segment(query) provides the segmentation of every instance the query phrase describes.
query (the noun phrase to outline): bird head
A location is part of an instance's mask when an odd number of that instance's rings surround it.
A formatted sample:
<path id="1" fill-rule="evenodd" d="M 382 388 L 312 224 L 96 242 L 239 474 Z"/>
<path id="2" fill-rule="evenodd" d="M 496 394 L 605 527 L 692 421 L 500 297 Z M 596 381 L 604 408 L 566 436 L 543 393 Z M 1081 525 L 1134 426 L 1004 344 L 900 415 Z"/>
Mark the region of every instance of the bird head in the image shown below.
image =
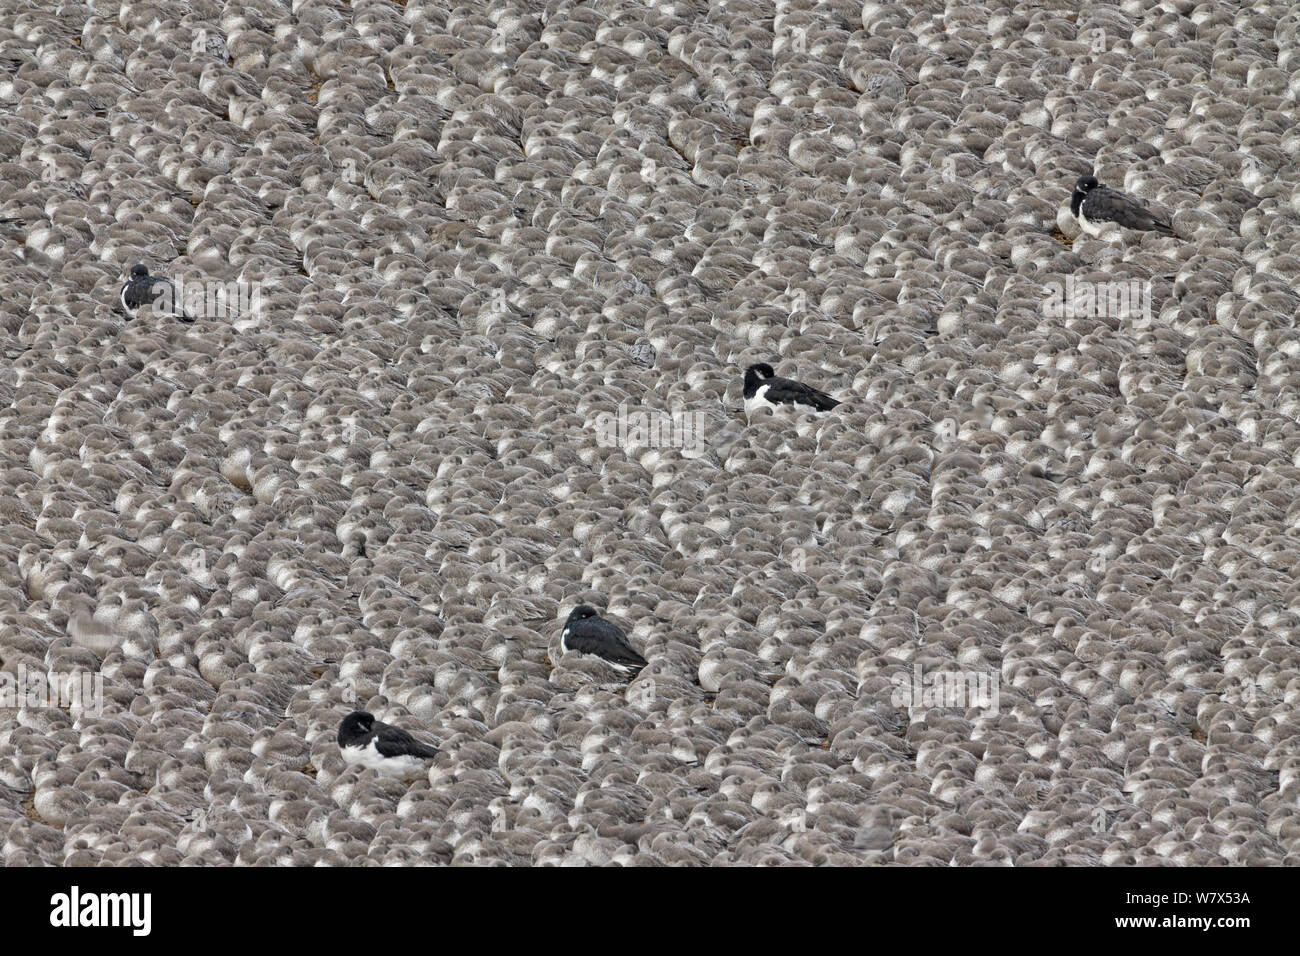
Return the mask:
<path id="1" fill-rule="evenodd" d="M 568 622 L 570 622 L 597 617 L 598 613 L 595 608 L 588 605 L 579 605 L 572 610 L 568 618 Z"/>
<path id="2" fill-rule="evenodd" d="M 1098 187 L 1099 183 L 1095 176 L 1088 175 L 1079 178 L 1076 182 L 1071 198 L 1071 213 L 1077 217 L 1080 213 L 1080 206 L 1090 191 Z"/>
<path id="3" fill-rule="evenodd" d="M 761 381 L 772 378 L 775 374 L 773 367 L 766 363 L 757 363 L 749 366 L 746 370 L 744 382 L 747 394 L 753 390 Z"/>
<path id="4" fill-rule="evenodd" d="M 148 268 L 142 264 L 137 264 L 131 267 L 129 274 L 131 279 L 137 279 L 149 276 Z"/>
<path id="5" fill-rule="evenodd" d="M 346 716 L 340 724 L 338 735 L 340 742 L 357 739 L 370 733 L 373 728 L 374 720 L 373 715 L 367 712 L 355 711 Z"/>

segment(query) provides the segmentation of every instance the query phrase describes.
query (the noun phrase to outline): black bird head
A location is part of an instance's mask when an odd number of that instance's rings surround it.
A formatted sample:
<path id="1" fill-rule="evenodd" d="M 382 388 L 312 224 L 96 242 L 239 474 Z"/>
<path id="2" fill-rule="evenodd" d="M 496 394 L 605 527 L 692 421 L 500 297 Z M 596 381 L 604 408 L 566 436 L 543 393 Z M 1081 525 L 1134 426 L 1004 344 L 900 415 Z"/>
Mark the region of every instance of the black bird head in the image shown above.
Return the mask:
<path id="1" fill-rule="evenodd" d="M 142 264 L 135 264 L 130 270 L 129 274 L 131 279 L 137 279 L 147 277 L 149 272 L 146 266 Z"/>
<path id="2" fill-rule="evenodd" d="M 1095 176 L 1089 175 L 1078 178 L 1071 197 L 1071 211 L 1073 215 L 1078 216 L 1080 207 L 1084 199 L 1090 191 L 1098 187 L 1099 183 Z"/>
<path id="3" fill-rule="evenodd" d="M 758 363 L 749 366 L 746 371 L 744 383 L 747 394 L 751 394 L 762 380 L 769 379 L 775 376 L 774 368 L 766 363 Z"/>
<path id="4" fill-rule="evenodd" d="M 579 605 L 572 610 L 568 618 L 566 623 L 597 617 L 598 613 L 595 608 L 588 605 Z"/>
<path id="5" fill-rule="evenodd" d="M 338 732 L 338 741 L 341 746 L 346 746 L 351 742 L 361 739 L 370 734 L 373 728 L 374 720 L 373 715 L 367 712 L 355 711 L 346 716 L 341 723 Z"/>

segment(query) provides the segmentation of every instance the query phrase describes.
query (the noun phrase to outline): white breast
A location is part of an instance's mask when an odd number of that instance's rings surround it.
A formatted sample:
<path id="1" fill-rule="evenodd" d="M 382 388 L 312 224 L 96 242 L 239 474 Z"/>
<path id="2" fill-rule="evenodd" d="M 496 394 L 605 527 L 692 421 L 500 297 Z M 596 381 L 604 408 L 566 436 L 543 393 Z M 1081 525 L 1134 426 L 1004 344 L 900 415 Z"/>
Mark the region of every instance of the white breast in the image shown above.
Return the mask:
<path id="1" fill-rule="evenodd" d="M 1119 225 L 1109 222 L 1095 222 L 1086 218 L 1082 204 L 1077 218 L 1084 231 L 1095 237 L 1099 237 L 1107 233 L 1117 230 Z"/>
<path id="2" fill-rule="evenodd" d="M 397 757 L 385 757 L 378 751 L 376 742 L 372 740 L 367 745 L 361 746 L 354 745 L 340 748 L 341 754 L 346 762 L 374 770 L 380 775 L 393 777 L 406 778 L 422 774 L 424 770 L 424 762 L 419 758 L 408 755 Z"/>
<path id="3" fill-rule="evenodd" d="M 766 399 L 766 394 L 771 386 L 763 385 L 758 388 L 753 396 L 745 400 L 745 409 L 747 417 L 751 415 L 760 408 L 766 408 L 775 409 L 777 406 Z"/>

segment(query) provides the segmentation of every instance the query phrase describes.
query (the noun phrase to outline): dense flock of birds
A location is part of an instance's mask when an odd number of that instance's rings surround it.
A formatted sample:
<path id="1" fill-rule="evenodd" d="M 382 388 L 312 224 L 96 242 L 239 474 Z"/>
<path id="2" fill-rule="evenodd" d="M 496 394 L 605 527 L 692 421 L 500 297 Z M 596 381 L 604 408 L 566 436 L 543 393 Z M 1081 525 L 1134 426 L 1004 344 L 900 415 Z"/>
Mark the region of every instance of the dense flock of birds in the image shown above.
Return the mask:
<path id="1" fill-rule="evenodd" d="M 126 863 L 895 864 L 1300 864 L 1300 502 L 1300 15 L 1287 3 L 746 0 L 367 2 L 0 2 L 0 674 L 99 675 L 104 706 L 5 707 L 0 695 L 0 859 L 5 865 Z M 617 411 L 696 416 L 704 448 L 602 442 L 592 422 Z M 897 691 L 920 674 L 981 674 L 999 683 L 997 708 L 900 705 Z M 1138 282 L 1143 301 L 1049 315 L 1046 290 L 1067 283 Z M 185 307 L 172 280 L 257 290 L 248 309 L 221 315 Z"/>

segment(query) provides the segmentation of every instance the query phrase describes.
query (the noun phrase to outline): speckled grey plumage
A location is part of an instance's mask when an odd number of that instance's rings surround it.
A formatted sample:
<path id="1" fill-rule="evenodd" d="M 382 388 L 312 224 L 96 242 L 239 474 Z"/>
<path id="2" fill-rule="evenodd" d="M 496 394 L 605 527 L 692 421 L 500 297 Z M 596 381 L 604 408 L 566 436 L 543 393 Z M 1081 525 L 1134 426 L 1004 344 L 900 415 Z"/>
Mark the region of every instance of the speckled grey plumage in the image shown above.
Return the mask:
<path id="1" fill-rule="evenodd" d="M 677 4 L 494 5 L 490 21 L 432 0 L 299 10 L 291 21 L 202 3 L 67 7 L 0 0 L 0 669 L 102 675 L 106 708 L 0 710 L 0 859 L 4 864 L 1103 865 L 1300 864 L 1298 789 L 1300 386 L 1300 119 L 1295 100 L 1300 28 L 1286 5 L 1038 5 L 901 3 Z M 123 272 L 137 261 L 194 281 L 263 283 L 255 308 L 230 320 L 126 322 L 114 310 Z M 438 739 L 443 754 L 414 784 L 348 768 L 333 738 L 341 716 L 357 708 Z M 1068 209 L 1071 185 L 1089 170 L 1173 214 L 1181 241 L 1083 236 Z M 815 373 L 846 402 L 830 415 L 744 421 L 736 370 L 758 360 Z M 595 603 L 621 622 L 653 666 L 629 686 L 594 660 L 547 657 L 574 601 Z M 916 665 L 999 675 L 1000 711 L 904 711 L 890 697 Z M 1150 281 L 1150 314 L 1046 316 L 1044 287 L 1065 279 Z M 697 416 L 702 452 L 601 440 L 596 421 L 620 410 Z"/>

